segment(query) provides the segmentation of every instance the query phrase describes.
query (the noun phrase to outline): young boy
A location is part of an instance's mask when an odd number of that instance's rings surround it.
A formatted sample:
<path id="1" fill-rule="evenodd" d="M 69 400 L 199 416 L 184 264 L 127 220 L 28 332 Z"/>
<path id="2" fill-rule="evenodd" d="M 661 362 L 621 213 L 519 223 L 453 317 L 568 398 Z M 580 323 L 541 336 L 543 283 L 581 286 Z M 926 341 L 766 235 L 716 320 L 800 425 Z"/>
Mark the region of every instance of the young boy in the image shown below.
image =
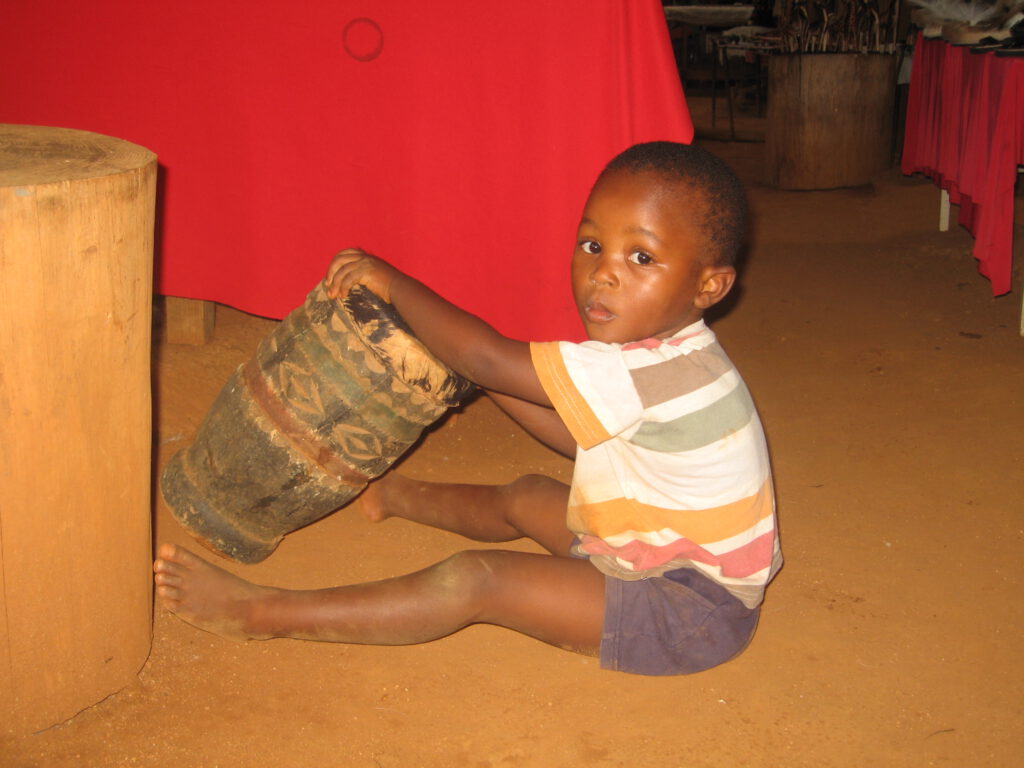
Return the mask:
<path id="1" fill-rule="evenodd" d="M 551 554 L 490 550 L 465 551 L 418 573 L 383 581 L 311 591 L 282 590 L 248 583 L 173 545 L 161 545 L 154 567 L 157 595 L 165 607 L 199 628 L 235 638 L 286 637 L 348 643 L 403 644 L 431 641 L 474 623 L 498 624 L 579 653 L 600 655 L 602 667 L 649 675 L 692 673 L 724 662 L 743 650 L 754 632 L 765 586 L 781 565 L 768 457 L 762 430 L 747 389 L 701 316 L 734 286 L 736 254 L 745 235 L 746 203 L 740 184 L 727 165 L 701 149 L 663 141 L 634 146 L 614 159 L 599 176 L 585 205 L 572 262 L 573 294 L 590 341 L 531 344 L 507 338 L 384 262 L 359 250 L 344 250 L 330 265 L 326 284 L 335 298 L 361 283 L 392 303 L 418 337 L 445 363 L 486 390 L 502 408 L 536 437 L 576 460 L 571 487 L 543 476 L 527 476 L 501 487 L 419 482 L 391 473 L 369 487 L 359 503 L 371 521 L 395 516 L 452 531 L 478 541 L 501 542 L 529 536 Z"/>

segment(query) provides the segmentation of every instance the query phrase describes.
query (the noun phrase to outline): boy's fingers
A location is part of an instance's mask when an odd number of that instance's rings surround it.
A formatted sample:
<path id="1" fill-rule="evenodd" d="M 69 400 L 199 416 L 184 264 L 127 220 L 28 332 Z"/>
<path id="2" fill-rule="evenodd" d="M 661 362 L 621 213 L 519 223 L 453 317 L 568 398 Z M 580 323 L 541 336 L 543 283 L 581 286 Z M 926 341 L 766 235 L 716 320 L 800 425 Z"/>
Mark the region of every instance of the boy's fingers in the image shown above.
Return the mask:
<path id="1" fill-rule="evenodd" d="M 350 248 L 340 252 L 331 260 L 325 280 L 326 290 L 329 297 L 335 299 L 347 295 L 351 288 L 358 284 L 364 285 L 385 301 L 390 301 L 390 288 L 394 270 L 384 262 L 358 248 Z"/>
<path id="2" fill-rule="evenodd" d="M 341 264 L 333 276 L 328 283 L 328 295 L 334 298 L 346 295 L 350 289 L 357 281 L 354 276 L 355 270 L 351 264 Z"/>
<path id="3" fill-rule="evenodd" d="M 340 295 L 346 295 L 349 291 L 358 281 L 356 278 L 356 270 L 348 265 L 345 265 L 339 272 L 338 279 L 336 281 Z"/>
<path id="4" fill-rule="evenodd" d="M 328 284 L 328 296 L 336 299 L 347 295 L 355 285 L 365 285 L 379 295 L 384 287 L 378 284 L 380 279 L 375 279 L 374 266 L 373 262 L 367 258 L 341 264 L 333 277 Z"/>
<path id="5" fill-rule="evenodd" d="M 347 267 L 367 256 L 365 252 L 359 249 L 351 248 L 339 252 L 332 260 L 329 266 L 325 280 L 328 294 L 333 299 L 347 292 L 350 285 L 345 285 L 343 279 Z"/>

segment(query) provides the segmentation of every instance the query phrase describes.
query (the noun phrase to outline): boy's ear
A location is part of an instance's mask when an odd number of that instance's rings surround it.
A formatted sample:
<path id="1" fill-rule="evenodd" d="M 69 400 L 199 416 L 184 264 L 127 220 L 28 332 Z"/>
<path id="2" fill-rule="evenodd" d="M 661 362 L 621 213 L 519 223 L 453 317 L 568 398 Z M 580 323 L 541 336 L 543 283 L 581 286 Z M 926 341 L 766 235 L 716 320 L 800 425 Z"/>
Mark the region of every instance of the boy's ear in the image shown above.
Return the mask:
<path id="1" fill-rule="evenodd" d="M 736 279 L 736 269 L 731 266 L 706 266 L 702 268 L 700 276 L 699 289 L 694 301 L 695 306 L 701 309 L 706 309 L 722 300 L 732 288 Z"/>

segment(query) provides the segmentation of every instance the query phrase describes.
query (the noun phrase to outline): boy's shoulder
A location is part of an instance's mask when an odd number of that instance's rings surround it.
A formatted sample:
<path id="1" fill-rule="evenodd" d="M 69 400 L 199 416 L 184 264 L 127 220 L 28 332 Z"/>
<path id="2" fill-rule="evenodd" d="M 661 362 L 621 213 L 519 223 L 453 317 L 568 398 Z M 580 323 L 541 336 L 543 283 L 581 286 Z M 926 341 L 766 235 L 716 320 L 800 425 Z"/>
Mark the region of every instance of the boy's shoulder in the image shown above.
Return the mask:
<path id="1" fill-rule="evenodd" d="M 688 378 L 694 371 L 701 372 L 711 369 L 720 373 L 735 368 L 722 348 L 714 332 L 701 320 L 664 339 L 650 338 L 622 344 L 589 340 L 579 341 L 535 342 L 531 345 L 535 364 L 542 358 L 557 359 L 570 369 L 587 370 L 592 379 L 599 379 L 603 370 L 610 377 L 623 376 L 647 378 L 656 377 Z"/>

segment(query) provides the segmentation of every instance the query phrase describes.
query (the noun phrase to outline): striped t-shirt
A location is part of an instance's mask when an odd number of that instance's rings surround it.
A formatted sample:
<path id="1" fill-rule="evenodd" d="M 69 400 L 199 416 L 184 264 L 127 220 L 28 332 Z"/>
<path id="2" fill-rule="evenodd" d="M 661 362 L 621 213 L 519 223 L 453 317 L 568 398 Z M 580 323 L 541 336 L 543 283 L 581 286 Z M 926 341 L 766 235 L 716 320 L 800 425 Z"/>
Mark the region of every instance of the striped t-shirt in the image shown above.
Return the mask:
<path id="1" fill-rule="evenodd" d="M 782 564 L 775 520 L 774 499 L 767 448 L 761 424 L 746 386 L 712 332 L 701 319 L 666 340 L 651 339 L 625 344 L 551 342 L 531 344 L 532 358 L 543 387 L 578 444 L 567 522 L 578 539 L 577 554 L 588 556 L 599 571 L 628 581 L 653 576 L 681 567 L 692 567 L 723 586 L 751 609 L 761 602 L 765 586 Z"/>

